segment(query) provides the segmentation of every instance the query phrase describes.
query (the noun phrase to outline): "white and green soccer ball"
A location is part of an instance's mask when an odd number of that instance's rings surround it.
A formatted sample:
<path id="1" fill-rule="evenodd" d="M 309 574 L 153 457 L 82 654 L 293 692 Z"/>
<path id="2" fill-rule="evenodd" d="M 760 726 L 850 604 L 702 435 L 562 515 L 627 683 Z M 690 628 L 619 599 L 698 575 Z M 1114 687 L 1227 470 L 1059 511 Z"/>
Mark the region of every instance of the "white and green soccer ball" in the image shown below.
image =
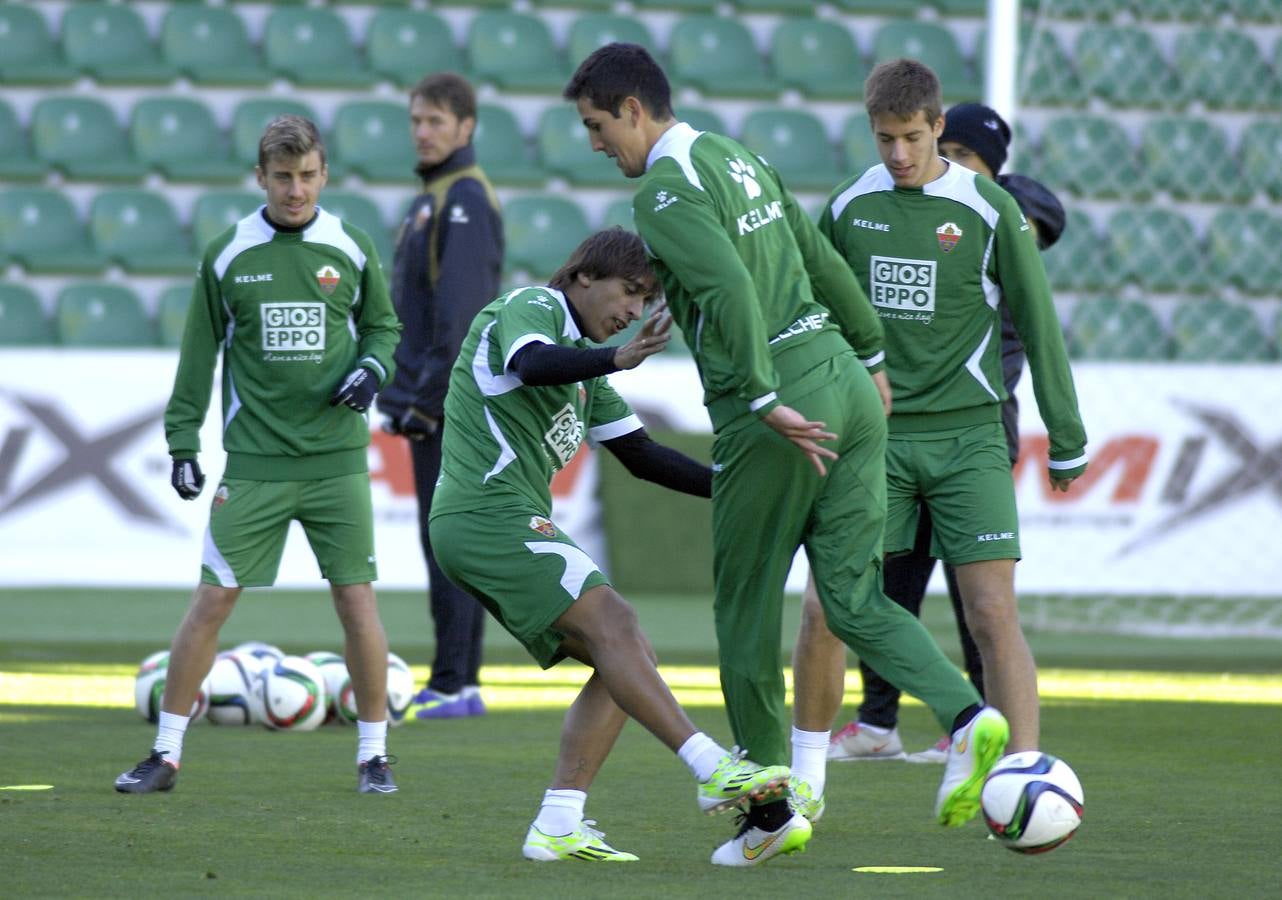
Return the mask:
<path id="1" fill-rule="evenodd" d="M 1045 853 L 1061 845 L 1073 835 L 1081 823 L 1084 809 L 1084 794 L 1078 777 L 1067 763 L 1051 755 L 1035 751 L 1023 751 L 1006 756 L 992 769 L 983 786 L 981 796 L 982 811 L 989 830 L 999 843 L 1013 851 L 1026 854 Z"/>
<path id="2" fill-rule="evenodd" d="M 312 662 L 320 669 L 326 686 L 327 706 L 326 723 L 332 722 L 345 723 L 345 718 L 339 714 L 338 705 L 344 686 L 350 682 L 349 672 L 342 655 L 328 651 L 315 651 L 307 654 L 305 658 Z"/>
<path id="3" fill-rule="evenodd" d="M 395 653 L 389 652 L 388 657 L 387 688 L 387 717 L 389 725 L 398 726 L 402 724 L 411 705 L 416 691 L 415 679 L 407 663 Z"/>
<path id="4" fill-rule="evenodd" d="M 254 684 L 261 672 L 262 662 L 250 654 L 227 650 L 217 656 L 206 681 L 209 691 L 209 706 L 206 716 L 211 722 L 221 725 L 246 725 L 255 724 L 262 721 L 262 712 L 254 693 Z"/>
<path id="5" fill-rule="evenodd" d="M 170 652 L 166 649 L 149 654 L 141 663 L 135 679 L 135 708 L 144 719 L 153 724 L 158 722 L 167 677 Z M 201 685 L 189 715 L 192 723 L 198 722 L 205 714 L 209 704 L 209 687 L 207 678 Z"/>
<path id="6" fill-rule="evenodd" d="M 255 694 L 259 701 L 263 712 L 263 722 L 269 729 L 285 731 L 310 731 L 320 726 L 326 718 L 327 702 L 324 675 L 316 664 L 301 656 L 286 655 L 264 670 L 255 682 Z"/>

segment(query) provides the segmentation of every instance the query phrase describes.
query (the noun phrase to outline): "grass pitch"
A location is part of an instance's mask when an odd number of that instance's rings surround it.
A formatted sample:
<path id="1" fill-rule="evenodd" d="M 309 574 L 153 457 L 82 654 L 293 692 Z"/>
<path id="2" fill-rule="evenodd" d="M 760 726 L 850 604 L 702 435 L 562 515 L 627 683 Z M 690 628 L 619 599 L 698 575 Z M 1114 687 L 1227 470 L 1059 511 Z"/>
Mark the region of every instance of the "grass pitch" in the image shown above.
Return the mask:
<path id="1" fill-rule="evenodd" d="M 1277 740 L 1282 730 L 1282 679 L 1274 656 L 1250 646 L 1146 645 L 1143 671 L 1090 647 L 1097 669 L 1071 668 L 1071 654 L 1032 639 L 1043 661 L 1043 747 L 1071 762 L 1086 788 L 1086 822 L 1071 842 L 1044 857 L 1021 857 L 986 841 L 982 823 L 945 831 L 929 815 L 941 767 L 889 762 L 835 764 L 829 768 L 828 809 L 807 852 L 750 870 L 720 870 L 707 864 L 712 849 L 732 833 L 733 819 L 700 816 L 685 767 L 640 728 L 630 723 L 597 782 L 586 809 L 615 845 L 639 854 L 639 864 L 529 864 L 519 847 L 551 771 L 562 712 L 585 670 L 571 663 L 546 673 L 520 663 L 519 650 L 492 627 L 485 680 L 493 714 L 479 720 L 409 724 L 389 736 L 401 793 L 389 797 L 356 795 L 353 729 L 333 726 L 300 735 L 199 724 L 188 735 L 181 780 L 171 795 L 116 795 L 110 781 L 147 752 L 154 731 L 132 711 L 132 670 L 146 653 L 164 646 L 185 606 L 182 592 L 0 592 L 0 787 L 49 784 L 52 790 L 0 790 L 0 895 L 7 897 L 267 896 L 584 898 L 845 896 L 908 897 L 1260 897 L 1274 895 L 1278 879 Z M 712 663 L 711 630 L 704 630 L 707 602 L 638 601 L 660 655 L 683 663 L 666 670 L 697 723 L 720 741 L 730 741 Z M 257 637 L 299 652 L 338 647 L 338 627 L 323 595 L 279 593 L 248 598 L 228 625 L 224 644 Z M 382 605 L 394 648 L 420 669 L 429 657 L 425 611 L 419 598 L 388 596 Z M 910 750 L 934 742 L 936 727 L 920 704 L 908 704 L 900 726 Z M 939 872 L 907 874 L 857 873 L 861 867 L 935 867 Z M 1239 665 L 1213 668 L 1210 661 L 1237 658 Z"/>

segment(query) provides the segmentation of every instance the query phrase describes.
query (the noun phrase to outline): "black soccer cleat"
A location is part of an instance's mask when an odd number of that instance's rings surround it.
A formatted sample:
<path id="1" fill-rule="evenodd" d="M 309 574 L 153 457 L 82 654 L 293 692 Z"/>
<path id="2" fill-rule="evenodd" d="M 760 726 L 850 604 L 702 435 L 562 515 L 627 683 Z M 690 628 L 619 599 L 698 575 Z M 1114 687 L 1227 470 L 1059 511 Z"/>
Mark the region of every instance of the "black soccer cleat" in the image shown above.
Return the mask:
<path id="1" fill-rule="evenodd" d="M 176 781 L 178 769 L 177 764 L 165 759 L 161 751 L 153 749 L 148 757 L 127 772 L 120 775 L 115 781 L 115 791 L 129 793 L 146 793 L 172 790 Z"/>
<path id="2" fill-rule="evenodd" d="M 358 793 L 392 793 L 397 792 L 398 788 L 391 774 L 390 765 L 396 763 L 396 758 L 387 756 L 375 756 L 358 765 Z"/>

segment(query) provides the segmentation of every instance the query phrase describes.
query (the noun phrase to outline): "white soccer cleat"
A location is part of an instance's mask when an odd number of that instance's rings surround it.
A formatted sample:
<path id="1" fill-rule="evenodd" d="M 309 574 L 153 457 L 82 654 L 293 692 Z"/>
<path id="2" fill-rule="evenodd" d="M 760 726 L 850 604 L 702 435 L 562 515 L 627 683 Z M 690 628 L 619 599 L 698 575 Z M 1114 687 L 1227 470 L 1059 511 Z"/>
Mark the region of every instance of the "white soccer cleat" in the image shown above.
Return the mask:
<path id="1" fill-rule="evenodd" d="M 960 826 L 975 816 L 980 808 L 980 797 L 985 778 L 1002 755 L 1009 738 L 1009 725 L 1000 712 L 992 707 L 984 707 L 964 726 L 953 733 L 944 775 L 937 797 L 935 812 L 939 823 L 952 827 Z"/>
<path id="2" fill-rule="evenodd" d="M 906 758 L 897 728 L 893 728 L 887 733 L 879 735 L 856 721 L 853 721 L 831 736 L 826 758 L 833 761 L 872 760 L 895 760 Z"/>
<path id="3" fill-rule="evenodd" d="M 747 867 L 759 865 L 776 856 L 804 851 L 812 833 L 811 823 L 803 816 L 794 812 L 790 819 L 776 831 L 766 831 L 750 823 L 746 814 L 742 816 L 742 824 L 737 835 L 714 851 L 710 861 L 715 865 Z"/>
<path id="4" fill-rule="evenodd" d="M 826 803 L 823 793 L 816 794 L 811 783 L 799 777 L 794 773 L 790 781 L 789 806 L 794 813 L 804 816 L 811 824 L 817 823 L 824 813 L 826 808 Z"/>
<path id="5" fill-rule="evenodd" d="M 906 761 L 913 763 L 942 764 L 946 761 L 951 741 L 949 737 L 945 735 L 931 747 L 907 755 Z"/>
<path id="6" fill-rule="evenodd" d="M 596 829 L 594 820 L 582 820 L 572 833 L 559 836 L 545 834 L 533 824 L 529 828 L 522 850 L 523 856 L 527 859 L 538 861 L 582 860 L 600 862 L 616 862 L 637 861 L 638 857 L 633 854 L 617 850 L 604 841 L 604 833 Z"/>

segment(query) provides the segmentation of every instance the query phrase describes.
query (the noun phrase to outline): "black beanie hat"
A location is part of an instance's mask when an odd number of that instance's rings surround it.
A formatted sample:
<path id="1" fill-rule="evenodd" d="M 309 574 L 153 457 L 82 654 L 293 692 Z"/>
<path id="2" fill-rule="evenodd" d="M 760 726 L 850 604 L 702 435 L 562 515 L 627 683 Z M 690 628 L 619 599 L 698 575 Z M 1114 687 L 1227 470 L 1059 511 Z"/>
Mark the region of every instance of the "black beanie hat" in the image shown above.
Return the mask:
<path id="1" fill-rule="evenodd" d="M 984 161 L 995 176 L 999 173 L 1007 158 L 1007 149 L 1011 140 L 1011 128 L 996 111 L 985 105 L 977 103 L 957 104 L 946 112 L 944 129 L 939 139 L 940 142 L 955 142 L 972 150 Z"/>

